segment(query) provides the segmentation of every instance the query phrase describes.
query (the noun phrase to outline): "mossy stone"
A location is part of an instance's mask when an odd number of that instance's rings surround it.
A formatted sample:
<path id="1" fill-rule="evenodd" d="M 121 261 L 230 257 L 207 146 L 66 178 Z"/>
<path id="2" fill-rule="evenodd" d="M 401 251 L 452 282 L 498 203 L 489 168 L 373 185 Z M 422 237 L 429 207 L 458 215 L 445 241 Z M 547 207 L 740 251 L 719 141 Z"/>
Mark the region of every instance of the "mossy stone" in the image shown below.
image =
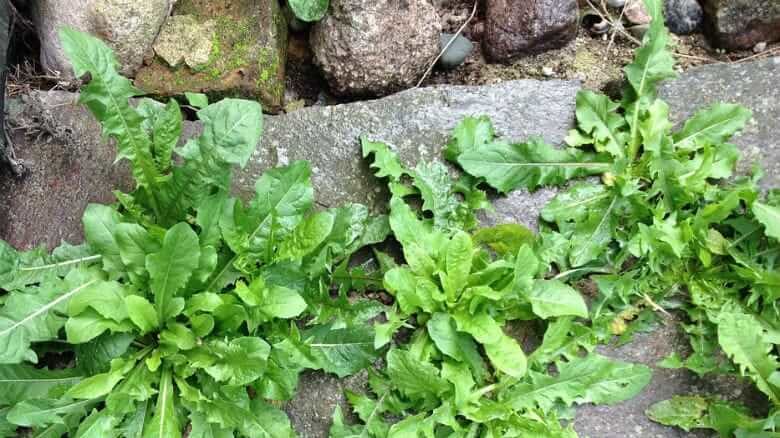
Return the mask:
<path id="1" fill-rule="evenodd" d="M 287 37 L 287 25 L 277 0 L 179 0 L 173 10 L 173 19 L 182 15 L 190 16 L 205 29 L 210 29 L 211 47 L 207 61 L 193 66 L 186 62 L 173 67 L 157 53 L 153 60 L 139 71 L 136 77 L 136 86 L 149 93 L 166 96 L 179 95 L 187 91 L 207 93 L 212 100 L 227 97 L 241 97 L 259 100 L 267 112 L 276 113 L 283 107 Z"/>

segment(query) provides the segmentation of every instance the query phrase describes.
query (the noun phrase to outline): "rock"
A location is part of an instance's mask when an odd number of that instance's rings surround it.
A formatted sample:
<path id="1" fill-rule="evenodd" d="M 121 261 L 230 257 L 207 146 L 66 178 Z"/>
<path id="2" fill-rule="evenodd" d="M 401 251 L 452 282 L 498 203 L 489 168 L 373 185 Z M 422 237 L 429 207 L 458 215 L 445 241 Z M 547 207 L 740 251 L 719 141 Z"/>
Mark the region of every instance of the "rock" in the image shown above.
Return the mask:
<path id="1" fill-rule="evenodd" d="M 553 68 L 548 66 L 544 66 L 541 71 L 543 76 L 547 77 L 551 77 L 555 75 L 555 72 Z"/>
<path id="2" fill-rule="evenodd" d="M 457 35 L 450 45 L 442 54 L 438 62 L 444 69 L 451 69 L 461 65 L 470 54 L 473 51 L 474 45 L 469 39 L 461 35 Z M 442 33 L 440 38 L 441 48 L 443 50 L 455 35 L 450 33 Z"/>
<path id="3" fill-rule="evenodd" d="M 332 0 L 328 14 L 313 27 L 310 39 L 316 63 L 322 71 L 334 93 L 342 95 L 385 95 L 415 85 L 439 52 L 441 27 L 436 10 L 425 0 Z"/>
<path id="4" fill-rule="evenodd" d="M 310 159 L 318 200 L 327 207 L 347 202 L 363 202 L 377 210 L 385 203 L 386 194 L 360 156 L 358 137 L 363 134 L 389 142 L 407 163 L 440 158 L 440 150 L 452 128 L 465 115 L 486 114 L 492 118 L 499 133 L 509 139 L 523 139 L 536 133 L 551 143 L 560 144 L 573 123 L 574 97 L 579 87 L 575 82 L 521 80 L 480 87 L 441 86 L 410 90 L 383 99 L 324 107 L 308 107 L 290 114 L 266 117 L 263 141 L 246 169 L 237 173 L 234 191 L 244 197 L 250 196 L 255 178 L 266 168 L 299 159 Z M 14 130 L 19 155 L 33 164 L 32 173 L 22 182 L 0 173 L 0 237 L 23 249 L 40 244 L 55 246 L 62 237 L 74 243 L 82 240 L 80 217 L 87 202 L 111 202 L 111 188 L 129 189 L 131 182 L 126 166 L 111 166 L 115 152 L 103 143 L 99 127 L 71 93 L 53 91 L 37 93 L 11 105 L 11 119 L 19 126 L 30 126 L 34 120 L 43 121 L 42 131 L 49 132 L 49 142 L 24 137 L 22 130 Z M 763 187 L 780 187 L 780 120 L 776 115 L 780 109 L 780 57 L 740 64 L 715 64 L 693 69 L 661 87 L 661 95 L 669 102 L 676 126 L 700 108 L 721 101 L 738 102 L 753 110 L 755 121 L 733 141 L 742 149 L 746 169 L 750 161 L 760 160 L 767 172 Z M 579 407 L 574 426 L 583 437 L 614 438 L 635 437 L 678 438 L 696 436 L 650 422 L 642 411 L 652 403 L 677 394 L 727 388 L 727 394 L 742 394 L 742 387 L 731 381 L 698 379 L 687 371 L 656 369 L 653 382 L 637 398 L 615 406 Z M 343 389 L 361 386 L 361 377 L 342 382 L 317 372 L 304 374 L 297 397 L 285 407 L 301 437 L 326 438 L 330 415 L 336 404 L 344 402 Z M 637 337 L 634 343 L 619 348 L 601 347 L 602 354 L 653 365 L 671 351 L 686 351 L 674 320 L 667 325 Z M 485 218 L 486 223 L 520 222 L 533 227 L 542 206 L 557 193 L 551 189 L 543 189 L 530 194 L 519 190 L 494 202 L 495 211 Z M 198 130 L 198 125 L 187 121 L 184 134 L 192 137 Z M 23 104 L 23 112 L 13 109 Z"/>
<path id="5" fill-rule="evenodd" d="M 756 53 L 760 53 L 767 49 L 767 43 L 762 41 L 762 42 L 757 43 L 753 48 L 753 52 Z"/>
<path id="6" fill-rule="evenodd" d="M 287 35 L 287 25 L 277 0 L 248 1 L 216 0 L 178 0 L 173 10 L 173 14 L 155 45 L 156 56 L 147 65 L 140 69 L 136 77 L 136 86 L 149 93 L 164 96 L 179 95 L 187 91 L 203 92 L 214 98 L 229 96 L 252 98 L 261 101 L 266 112 L 277 112 L 282 108 L 284 100 Z"/>
<path id="7" fill-rule="evenodd" d="M 561 47 L 575 38 L 578 25 L 578 9 L 576 0 L 486 0 L 485 32 L 483 40 L 483 49 L 487 57 L 493 61 L 506 62 L 523 55 L 533 54 Z"/>
<path id="8" fill-rule="evenodd" d="M 731 50 L 748 49 L 761 41 L 772 42 L 780 40 L 780 1 L 774 0 L 701 0 L 704 11 L 704 22 L 705 32 L 717 47 Z"/>
<path id="9" fill-rule="evenodd" d="M 216 24 L 214 20 L 207 20 L 201 23 L 193 15 L 173 15 L 165 22 L 153 46 L 155 54 L 161 58 L 171 67 L 178 67 L 182 60 L 189 68 L 198 69 L 208 63 L 213 46 L 213 36 Z"/>
<path id="10" fill-rule="evenodd" d="M 649 24 L 652 19 L 648 13 L 644 4 L 643 0 L 629 0 L 623 11 L 625 18 L 631 23 L 637 25 L 642 25 Z"/>
<path id="11" fill-rule="evenodd" d="M 683 35 L 689 34 L 699 29 L 703 19 L 703 11 L 701 6 L 697 0 L 665 0 L 664 13 L 666 24 L 670 31 L 676 34 Z"/>
<path id="12" fill-rule="evenodd" d="M 716 394 L 731 401 L 740 401 L 758 410 L 764 410 L 766 405 L 756 389 L 750 387 L 749 383 L 727 376 L 709 376 L 701 378 L 686 370 L 665 369 L 657 366 L 658 362 L 674 352 L 686 357 L 690 349 L 687 338 L 677 318 L 664 318 L 663 323 L 655 326 L 652 332 L 639 334 L 632 342 L 622 346 L 597 347 L 597 352 L 613 358 L 633 363 L 642 363 L 652 368 L 653 373 L 651 382 L 636 397 L 613 406 L 605 406 L 583 405 L 576 409 L 574 427 L 580 437 L 603 438 L 623 438 L 627 437 L 648 438 L 711 438 L 714 434 L 700 430 L 686 431 L 661 425 L 653 422 L 646 416 L 645 411 L 654 403 L 668 399 L 675 395 L 700 394 Z"/>
<path id="13" fill-rule="evenodd" d="M 33 4 L 36 27 L 41 45 L 41 63 L 45 69 L 57 72 L 65 79 L 73 79 L 72 68 L 61 47 L 58 32 L 62 27 L 67 26 L 96 35 L 101 38 L 114 50 L 121 65 L 121 70 L 124 74 L 132 76 L 142 64 L 144 56 L 149 50 L 163 23 L 171 10 L 172 0 L 36 0 Z"/>
<path id="14" fill-rule="evenodd" d="M 625 5 L 626 1 L 627 0 L 607 0 L 606 2 L 609 7 L 617 9 L 621 8 Z"/>
<path id="15" fill-rule="evenodd" d="M 741 148 L 739 170 L 744 173 L 749 172 L 754 164 L 761 165 L 765 173 L 761 186 L 766 189 L 771 188 L 780 188 L 780 138 L 777 134 L 780 130 L 780 89 L 777 85 L 780 81 L 780 56 L 762 60 L 736 64 L 711 64 L 688 70 L 677 79 L 666 84 L 660 88 L 660 94 L 671 106 L 670 113 L 678 124 L 694 114 L 698 110 L 719 101 L 742 104 L 753 112 L 753 118 L 742 133 L 732 142 Z"/>

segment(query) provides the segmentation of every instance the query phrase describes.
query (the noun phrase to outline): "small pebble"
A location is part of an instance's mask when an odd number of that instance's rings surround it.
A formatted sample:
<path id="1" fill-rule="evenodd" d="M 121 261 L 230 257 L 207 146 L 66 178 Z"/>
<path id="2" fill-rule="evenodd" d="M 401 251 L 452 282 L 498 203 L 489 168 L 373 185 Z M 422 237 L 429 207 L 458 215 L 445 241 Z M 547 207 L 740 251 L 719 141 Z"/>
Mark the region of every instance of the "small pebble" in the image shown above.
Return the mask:
<path id="1" fill-rule="evenodd" d="M 439 60 L 439 64 L 446 69 L 451 69 L 461 65 L 473 50 L 474 46 L 470 40 L 459 34 L 444 52 Z M 453 38 L 454 34 L 446 33 L 442 33 L 440 39 L 441 48 L 444 48 L 449 42 Z"/>
<path id="2" fill-rule="evenodd" d="M 607 0 L 606 2 L 608 6 L 618 9 L 623 7 L 625 5 L 626 1 L 627 0 Z"/>
<path id="3" fill-rule="evenodd" d="M 760 53 L 766 50 L 767 46 L 767 42 L 762 42 L 764 41 L 757 43 L 753 48 L 753 52 L 756 53 Z"/>
<path id="4" fill-rule="evenodd" d="M 597 22 L 591 27 L 590 31 L 595 34 L 602 34 L 607 32 L 610 27 L 610 23 L 606 20 L 602 20 L 598 22 Z"/>
<path id="5" fill-rule="evenodd" d="M 546 77 L 551 77 L 555 75 L 555 71 L 550 67 L 546 66 L 542 68 L 542 74 Z"/>

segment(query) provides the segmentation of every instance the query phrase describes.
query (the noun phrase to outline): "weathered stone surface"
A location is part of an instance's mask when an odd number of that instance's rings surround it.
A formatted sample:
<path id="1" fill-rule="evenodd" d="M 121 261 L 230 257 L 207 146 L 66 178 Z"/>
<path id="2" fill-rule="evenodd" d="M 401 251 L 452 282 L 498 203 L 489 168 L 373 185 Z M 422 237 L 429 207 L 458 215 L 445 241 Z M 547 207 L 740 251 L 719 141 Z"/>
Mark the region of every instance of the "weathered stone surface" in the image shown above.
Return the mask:
<path id="1" fill-rule="evenodd" d="M 473 51 L 474 45 L 469 39 L 461 35 L 457 35 L 449 33 L 442 33 L 440 39 L 442 50 L 444 50 L 438 62 L 438 65 L 446 69 L 451 69 L 461 65 L 470 54 Z"/>
<path id="2" fill-rule="evenodd" d="M 42 244 L 52 249 L 62 241 L 82 242 L 81 217 L 88 202 L 109 203 L 115 201 L 111 191 L 116 188 L 126 190 L 132 188 L 133 181 L 126 165 L 112 165 L 115 155 L 113 147 L 102 142 L 100 127 L 83 107 L 77 103 L 77 95 L 65 92 L 37 93 L 9 102 L 10 118 L 18 157 L 24 160 L 29 172 L 24 179 L 16 179 L 0 168 L 0 238 L 19 248 L 29 249 Z"/>
<path id="3" fill-rule="evenodd" d="M 702 5 L 704 9 L 705 25 L 706 32 L 716 46 L 728 49 L 748 49 L 760 42 L 771 42 L 780 40 L 780 1 L 776 0 L 702 0 Z"/>
<path id="4" fill-rule="evenodd" d="M 155 54 L 161 58 L 171 67 L 178 67 L 181 62 L 194 69 L 202 68 L 209 60 L 213 46 L 213 38 L 216 22 L 211 20 L 200 21 L 192 15 L 175 15 L 168 18 L 162 28 L 153 46 Z"/>
<path id="5" fill-rule="evenodd" d="M 780 135 L 780 93 L 780 56 L 759 61 L 737 64 L 716 64 L 704 66 L 689 71 L 660 88 L 660 95 L 671 105 L 671 115 L 676 123 L 681 123 L 697 111 L 717 102 L 738 103 L 753 111 L 753 118 L 742 133 L 733 140 L 740 148 L 742 153 L 739 168 L 742 172 L 748 172 L 755 163 L 762 166 L 765 172 L 765 177 L 762 181 L 763 188 L 780 187 Z"/>
<path id="6" fill-rule="evenodd" d="M 664 6 L 664 14 L 667 27 L 674 33 L 682 35 L 689 34 L 699 29 L 703 20 L 703 10 L 698 0 L 666 0 Z"/>
<path id="7" fill-rule="evenodd" d="M 494 61 L 506 62 L 523 55 L 537 53 L 561 47 L 576 37 L 578 22 L 578 9 L 576 0 L 487 0 L 483 49 L 486 55 Z"/>
<path id="8" fill-rule="evenodd" d="M 278 112 L 283 105 L 287 38 L 287 25 L 277 0 L 179 0 L 173 8 L 175 32 L 167 38 L 170 27 L 166 27 L 161 36 L 164 40 L 154 45 L 158 55 L 150 63 L 139 70 L 136 79 L 136 86 L 148 92 L 166 96 L 182 94 L 187 91 L 200 91 L 208 94 L 214 99 L 228 96 L 253 98 L 261 101 L 267 112 Z M 195 51 L 208 53 L 194 57 L 190 63 L 185 56 L 185 64 L 174 67 L 170 65 L 172 60 L 177 63 L 183 57 L 176 51 L 185 51 L 191 46 L 190 57 L 195 55 Z M 195 21 L 195 29 L 180 25 L 189 20 Z M 207 44 L 197 43 L 204 38 L 208 40 Z M 195 35 L 204 31 L 208 34 Z"/>
<path id="9" fill-rule="evenodd" d="M 634 363 L 640 363 L 650 366 L 653 370 L 652 380 L 644 390 L 634 398 L 614 406 L 601 406 L 585 405 L 577 408 L 574 424 L 576 430 L 581 438 L 624 438 L 628 437 L 647 438 L 709 438 L 715 436 L 708 431 L 694 431 L 688 432 L 654 423 L 644 413 L 652 404 L 682 394 L 716 394 L 728 400 L 737 400 L 763 412 L 766 406 L 766 400 L 746 382 L 726 376 L 699 378 L 689 371 L 659 368 L 656 364 L 670 354 L 676 352 L 684 357 L 690 349 L 686 336 L 676 318 L 667 318 L 663 324 L 656 326 L 652 332 L 640 334 L 630 343 L 619 347 L 598 347 L 599 352 L 613 358 Z"/>
<path id="10" fill-rule="evenodd" d="M 151 47 L 166 16 L 170 13 L 172 0 L 39 0 L 34 2 L 36 26 L 41 44 L 41 62 L 44 68 L 58 72 L 65 78 L 73 78 L 72 68 L 61 47 L 58 32 L 64 25 L 99 36 L 114 50 L 122 67 L 122 73 L 132 76 L 142 63 L 144 56 Z"/>
<path id="11" fill-rule="evenodd" d="M 326 206 L 350 201 L 367 203 L 377 210 L 384 202 L 384 194 L 360 156 L 358 138 L 362 133 L 391 143 L 407 163 L 436 158 L 452 127 L 464 116 L 486 114 L 492 117 L 498 132 L 507 138 L 522 139 L 537 133 L 552 143 L 560 143 L 573 121 L 574 97 L 578 84 L 558 81 L 517 81 L 482 87 L 435 87 L 407 91 L 384 99 L 330 107 L 310 107 L 288 115 L 267 117 L 264 138 L 249 167 L 238 174 L 235 191 L 249 197 L 253 181 L 265 168 L 297 159 L 312 160 L 318 200 Z M 111 202 L 111 187 L 130 188 L 127 168 L 112 166 L 113 148 L 102 143 L 97 125 L 70 93 L 43 93 L 43 103 L 23 102 L 23 111 L 12 110 L 12 118 L 20 127 L 42 125 L 50 141 L 26 139 L 16 130 L 20 156 L 33 163 L 33 172 L 26 180 L 16 181 L 4 174 L 0 175 L 0 237 L 23 249 L 39 244 L 56 245 L 62 237 L 75 243 L 81 239 L 80 216 L 87 202 Z M 700 108 L 720 100 L 742 103 L 754 111 L 755 122 L 735 140 L 748 159 L 758 159 L 767 171 L 766 187 L 780 184 L 780 139 L 774 134 L 780 130 L 779 105 L 780 58 L 736 65 L 714 65 L 694 70 L 663 86 L 661 91 L 678 123 Z M 743 386 L 729 380 L 702 380 L 685 371 L 655 369 L 654 380 L 637 398 L 612 407 L 580 407 L 574 425 L 581 435 L 596 438 L 650 437 L 675 438 L 692 435 L 658 425 L 644 417 L 644 408 L 675 394 L 715 390 L 731 398 L 750 398 Z M 344 403 L 343 389 L 361 385 L 360 377 L 345 382 L 317 373 L 304 374 L 298 396 L 285 407 L 302 437 L 326 438 L 330 414 L 337 403 Z M 652 365 L 672 351 L 686 352 L 685 343 L 673 320 L 653 333 L 640 335 L 632 344 L 619 348 L 604 348 L 603 354 Z M 495 201 L 496 212 L 486 219 L 491 222 L 518 222 L 534 225 L 540 208 L 555 192 L 542 189 L 529 196 L 521 191 Z M 186 124 L 186 135 L 197 133 L 197 124 Z"/>
<path id="12" fill-rule="evenodd" d="M 313 27 L 310 39 L 316 62 L 323 72 L 334 93 L 345 95 L 385 95 L 414 85 L 439 52 L 439 38 L 441 30 L 438 14 L 427 0 L 332 0 L 327 16 Z"/>

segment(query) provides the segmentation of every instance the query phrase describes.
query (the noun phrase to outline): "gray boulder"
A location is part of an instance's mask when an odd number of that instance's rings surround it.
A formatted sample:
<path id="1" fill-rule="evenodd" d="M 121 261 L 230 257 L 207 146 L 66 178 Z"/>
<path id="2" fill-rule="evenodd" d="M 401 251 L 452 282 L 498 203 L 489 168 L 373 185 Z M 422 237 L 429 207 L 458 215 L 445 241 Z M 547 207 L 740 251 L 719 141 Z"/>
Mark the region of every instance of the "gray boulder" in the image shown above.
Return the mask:
<path id="1" fill-rule="evenodd" d="M 716 46 L 733 50 L 750 48 L 761 42 L 771 42 L 780 40 L 780 1 L 776 0 L 702 0 L 705 20 L 705 32 Z"/>
<path id="2" fill-rule="evenodd" d="M 437 11 L 425 0 L 332 0 L 327 16 L 314 26 L 310 38 L 316 64 L 320 67 L 333 91 L 341 95 L 385 95 L 415 85 L 428 66 L 438 54 L 441 28 Z"/>
<path id="3" fill-rule="evenodd" d="M 63 78 L 73 78 L 72 67 L 66 58 L 61 46 L 58 33 L 62 27 L 67 26 L 99 36 L 114 50 L 121 65 L 121 73 L 132 76 L 141 65 L 145 55 L 150 49 L 163 23 L 171 10 L 173 0 L 38 0 L 33 3 L 36 25 L 41 45 L 41 62 L 44 68 L 60 73 Z"/>

